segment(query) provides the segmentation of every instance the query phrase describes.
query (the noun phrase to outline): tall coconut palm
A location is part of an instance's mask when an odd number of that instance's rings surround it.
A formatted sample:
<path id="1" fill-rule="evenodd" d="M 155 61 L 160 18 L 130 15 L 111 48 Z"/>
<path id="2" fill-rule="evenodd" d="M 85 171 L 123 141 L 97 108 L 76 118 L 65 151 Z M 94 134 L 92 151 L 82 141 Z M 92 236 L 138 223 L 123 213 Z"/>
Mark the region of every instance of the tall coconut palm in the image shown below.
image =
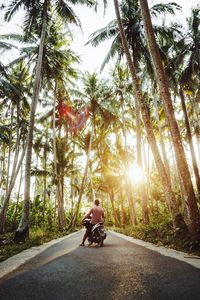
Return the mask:
<path id="1" fill-rule="evenodd" d="M 11 173 L 9 172 L 10 166 L 10 154 L 9 157 L 8 162 L 7 183 L 7 187 L 5 193 L 5 197 L 4 202 L 2 208 L 0 212 L 0 230 L 2 233 L 5 229 L 6 216 L 11 194 L 20 168 L 23 160 L 26 148 L 24 145 L 24 134 L 26 134 L 26 129 L 24 128 L 25 122 L 27 126 L 27 124 L 24 119 L 27 114 L 27 95 L 30 88 L 29 73 L 27 68 L 21 63 L 7 71 L 10 86 L 10 90 L 4 86 L 4 90 L 2 87 L 2 96 L 4 97 L 4 101 L 11 102 L 11 106 L 12 112 L 11 116 L 16 114 L 16 118 L 13 116 L 13 119 L 17 121 L 15 121 L 15 126 L 11 126 L 11 134 L 12 140 L 15 140 L 15 144 L 12 146 L 10 142 L 9 153 L 14 149 L 14 156 L 13 161 L 11 167 Z M 23 149 L 21 153 L 21 157 L 19 159 L 20 153 L 20 148 Z"/>
<path id="2" fill-rule="evenodd" d="M 196 199 L 189 170 L 181 140 L 180 134 L 174 113 L 168 82 L 162 63 L 158 47 L 156 42 L 147 0 L 140 0 L 140 4 L 144 25 L 147 40 L 149 49 L 154 67 L 155 72 L 158 86 L 160 91 L 161 97 L 164 103 L 168 121 L 172 138 L 173 144 L 175 150 L 178 169 L 179 169 L 185 191 L 186 197 L 187 206 L 188 214 L 188 227 L 192 235 L 196 236 L 199 235 L 200 229 L 200 222 L 199 213 L 197 205 L 197 199 Z"/>
<path id="3" fill-rule="evenodd" d="M 31 31 L 35 31 L 40 35 L 40 39 L 38 55 L 36 66 L 33 90 L 32 97 L 30 117 L 28 136 L 28 140 L 26 157 L 25 174 L 24 206 L 23 214 L 18 228 L 18 240 L 20 239 L 20 235 L 23 234 L 23 230 L 28 231 L 29 223 L 29 216 L 30 194 L 30 179 L 31 161 L 32 155 L 33 133 L 35 118 L 35 113 L 39 96 L 41 81 L 42 80 L 41 75 L 42 65 L 44 50 L 46 33 L 49 21 L 51 23 L 50 12 L 53 8 L 61 19 L 71 23 L 79 24 L 79 20 L 78 19 L 71 8 L 68 4 L 85 4 L 89 5 L 93 4 L 93 1 L 82 0 L 70 1 L 72 0 L 60 1 L 50 1 L 46 0 L 42 1 L 38 0 L 34 1 L 20 0 L 15 0 L 8 5 L 8 9 L 5 15 L 5 19 L 9 21 L 19 8 L 23 6 L 25 11 L 27 14 L 25 20 L 25 35 L 27 38 Z"/>
<path id="4" fill-rule="evenodd" d="M 165 67 L 165 71 L 169 80 L 170 88 L 173 90 L 174 94 L 179 96 L 181 100 L 181 104 L 183 112 L 185 123 L 186 132 L 187 140 L 189 144 L 194 172 L 198 193 L 200 189 L 200 178 L 194 148 L 190 123 L 185 100 L 186 93 L 184 91 L 190 86 L 190 92 L 192 92 L 192 87 L 194 84 L 194 76 L 198 77 L 198 69 L 194 68 L 192 72 L 191 62 L 190 47 L 187 42 L 188 34 L 185 35 L 182 31 L 182 27 L 180 25 L 171 23 L 169 28 L 164 26 L 165 30 L 167 34 L 163 34 L 158 36 L 159 47 L 161 48 L 160 54 L 162 55 L 162 61 Z M 150 74 L 154 82 L 155 78 L 154 74 Z M 200 22 L 197 18 L 196 23 L 200 25 Z M 193 64 L 197 63 L 193 58 Z M 196 56 L 194 52 L 194 57 Z"/>
<path id="5" fill-rule="evenodd" d="M 96 73 L 89 74 L 91 73 L 86 72 L 83 76 L 82 81 L 83 79 L 83 93 L 80 93 L 80 95 L 85 102 L 89 105 L 90 109 L 90 119 L 91 131 L 89 135 L 87 151 L 87 159 L 86 163 L 83 177 L 79 194 L 79 197 L 75 216 L 76 218 L 82 196 L 84 188 L 84 185 L 88 171 L 91 147 L 95 145 L 99 154 L 100 151 L 100 143 L 98 143 L 98 139 L 99 139 L 97 131 L 98 127 L 101 127 L 101 130 L 105 133 L 109 125 L 114 118 L 116 121 L 116 117 L 110 112 L 108 108 L 103 106 L 105 99 L 110 98 L 110 91 L 107 86 L 103 80 L 99 80 Z M 74 218 L 72 226 L 75 226 L 77 220 Z"/>
<path id="6" fill-rule="evenodd" d="M 52 116 L 53 130 L 53 146 L 55 179 L 57 195 L 55 201 L 55 208 L 58 207 L 58 220 L 60 230 L 64 228 L 65 221 L 63 193 L 62 192 L 62 188 L 64 180 L 63 176 L 66 168 L 66 164 L 58 168 L 59 164 L 58 158 L 57 147 L 59 147 L 58 143 L 61 143 L 62 150 L 65 154 L 65 149 L 68 142 L 68 133 L 66 130 L 66 119 L 59 118 L 56 108 L 65 103 L 71 103 L 69 93 L 74 86 L 74 82 L 78 75 L 72 64 L 79 62 L 79 58 L 70 48 L 69 36 L 62 34 L 60 26 L 56 24 L 53 24 L 47 31 L 47 45 L 45 48 L 45 54 L 43 60 L 43 65 L 42 72 L 43 80 L 42 87 L 49 100 L 49 105 L 51 106 L 49 94 L 50 90 L 53 94 L 53 108 L 40 118 L 40 122 L 43 122 L 47 119 Z M 30 60 L 33 51 L 32 47 L 26 48 L 25 50 Z M 65 137 L 63 142 L 61 138 L 61 134 L 62 128 L 65 132 Z M 63 178 L 61 183 L 59 179 Z M 62 170 L 62 177 L 61 174 L 61 168 Z M 56 129 L 56 124 L 58 128 Z"/>
<path id="7" fill-rule="evenodd" d="M 198 56 L 200 49 L 200 44 L 199 40 L 200 36 L 199 34 L 200 22 L 200 11 L 199 7 L 196 8 L 192 9 L 191 13 L 191 17 L 187 19 L 188 29 L 187 33 L 184 36 L 182 33 L 180 41 L 179 40 L 175 43 L 175 56 L 173 59 L 173 65 L 175 69 L 179 68 L 180 74 L 175 73 L 180 76 L 178 76 L 176 84 L 179 90 L 176 91 L 180 98 L 185 121 L 186 132 L 187 138 L 189 144 L 194 172 L 198 193 L 200 193 L 200 178 L 199 173 L 198 166 L 195 154 L 189 117 L 186 105 L 187 94 L 188 86 L 191 94 L 194 100 L 194 105 L 198 113 L 198 103 L 195 103 L 195 92 L 198 88 L 200 77 L 199 67 L 200 67 Z"/>
<path id="8" fill-rule="evenodd" d="M 177 206 L 175 196 L 173 192 L 164 166 L 159 152 L 154 134 L 152 125 L 149 113 L 141 88 L 139 78 L 137 74 L 137 71 L 133 62 L 132 61 L 128 46 L 123 27 L 120 15 L 118 1 L 114 0 L 114 5 L 120 33 L 123 49 L 127 59 L 128 66 L 129 66 L 133 82 L 133 86 L 138 102 L 139 102 L 143 120 L 147 135 L 148 141 L 151 147 L 157 167 L 160 173 L 161 179 L 165 193 L 166 199 L 172 215 L 174 226 L 184 226 L 182 217 Z"/>
<path id="9" fill-rule="evenodd" d="M 190 123 L 186 106 L 185 97 L 183 89 L 180 86 L 179 92 L 183 113 L 184 115 L 186 132 L 187 140 L 189 144 L 191 155 L 193 168 L 195 177 L 198 194 L 200 195 L 200 178 L 197 161 L 196 158 L 194 147 L 192 136 L 192 133 Z"/>
<path id="10" fill-rule="evenodd" d="M 147 49 L 146 43 L 144 37 L 144 33 L 141 22 L 142 20 L 138 2 L 136 1 L 123 1 L 120 6 L 122 17 L 123 26 L 126 38 L 128 42 L 132 57 L 132 60 L 135 66 L 136 71 L 138 74 L 140 67 L 140 61 L 142 57 L 146 63 L 149 59 L 149 55 Z M 111 48 L 104 61 L 102 67 L 113 57 L 117 54 L 120 60 L 124 51 L 120 43 L 120 36 L 119 31 L 116 20 L 114 20 L 105 27 L 93 33 L 90 38 L 88 43 L 90 43 L 94 46 L 96 46 L 101 42 L 109 38 L 114 38 Z M 141 152 L 140 115 L 140 111 L 138 102 L 136 96 L 135 102 L 136 124 L 137 146 L 137 161 L 140 168 L 142 163 L 141 158 Z M 159 14 L 161 12 L 168 12 L 172 13 L 177 6 L 174 2 L 166 5 L 162 4 L 155 5 L 151 9 L 151 13 L 155 15 Z M 144 217 L 148 220 L 147 214 L 146 203 L 146 197 L 143 193 L 142 198 L 143 206 L 145 213 L 143 213 Z M 157 25 L 156 30 L 158 34 L 163 30 Z M 145 189 L 139 189 L 143 191 Z M 148 64 L 150 67 L 150 62 Z"/>

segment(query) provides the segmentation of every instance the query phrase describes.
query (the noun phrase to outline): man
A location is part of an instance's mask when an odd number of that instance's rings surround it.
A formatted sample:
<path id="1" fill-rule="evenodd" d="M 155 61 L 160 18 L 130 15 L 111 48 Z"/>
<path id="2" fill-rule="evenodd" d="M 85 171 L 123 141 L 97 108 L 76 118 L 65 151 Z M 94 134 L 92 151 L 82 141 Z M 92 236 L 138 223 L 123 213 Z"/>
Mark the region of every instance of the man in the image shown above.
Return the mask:
<path id="1" fill-rule="evenodd" d="M 100 202 L 97 198 L 94 203 L 94 205 L 90 210 L 84 217 L 82 221 L 83 221 L 88 218 L 91 218 L 90 223 L 90 228 L 86 229 L 86 231 L 83 237 L 82 244 L 81 242 L 80 246 L 85 246 L 85 241 L 91 232 L 91 229 L 93 225 L 100 222 L 104 220 L 105 216 L 104 215 L 104 210 L 99 206 Z M 88 244 L 91 245 L 92 243 Z"/>

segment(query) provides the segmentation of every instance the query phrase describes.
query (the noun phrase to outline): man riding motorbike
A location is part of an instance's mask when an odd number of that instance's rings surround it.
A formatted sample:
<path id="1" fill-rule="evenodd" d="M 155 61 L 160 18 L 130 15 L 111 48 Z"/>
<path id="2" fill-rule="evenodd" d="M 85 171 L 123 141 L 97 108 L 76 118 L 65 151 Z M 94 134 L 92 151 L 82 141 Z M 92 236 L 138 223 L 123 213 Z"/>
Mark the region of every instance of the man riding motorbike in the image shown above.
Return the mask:
<path id="1" fill-rule="evenodd" d="M 99 205 L 100 203 L 99 199 L 96 199 L 94 203 L 94 205 L 90 210 L 84 217 L 82 221 L 83 221 L 88 218 L 91 218 L 90 223 L 90 225 L 88 229 L 87 228 L 83 237 L 82 242 L 80 245 L 81 246 L 85 246 L 85 242 L 87 238 L 91 233 L 91 228 L 92 230 L 93 225 L 98 223 L 104 221 L 105 218 L 104 211 Z M 93 243 L 91 241 L 88 246 L 89 246 Z"/>

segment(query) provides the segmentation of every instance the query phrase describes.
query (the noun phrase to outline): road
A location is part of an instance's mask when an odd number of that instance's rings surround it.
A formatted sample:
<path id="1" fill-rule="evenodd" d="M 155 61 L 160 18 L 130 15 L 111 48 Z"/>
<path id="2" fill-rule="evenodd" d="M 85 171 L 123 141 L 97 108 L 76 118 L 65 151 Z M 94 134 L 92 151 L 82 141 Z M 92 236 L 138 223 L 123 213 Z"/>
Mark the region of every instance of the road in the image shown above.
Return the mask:
<path id="1" fill-rule="evenodd" d="M 186 299 L 195 300 L 200 299 L 200 270 L 184 262 L 168 257 L 125 240 L 109 232 L 108 237 L 103 248 L 98 248 L 97 246 L 87 247 L 78 247 L 83 232 L 81 232 L 52 246 L 0 280 L 0 300 L 98 300 L 139 299 L 137 300 L 150 299 L 154 300 L 159 299 L 173 300 Z"/>

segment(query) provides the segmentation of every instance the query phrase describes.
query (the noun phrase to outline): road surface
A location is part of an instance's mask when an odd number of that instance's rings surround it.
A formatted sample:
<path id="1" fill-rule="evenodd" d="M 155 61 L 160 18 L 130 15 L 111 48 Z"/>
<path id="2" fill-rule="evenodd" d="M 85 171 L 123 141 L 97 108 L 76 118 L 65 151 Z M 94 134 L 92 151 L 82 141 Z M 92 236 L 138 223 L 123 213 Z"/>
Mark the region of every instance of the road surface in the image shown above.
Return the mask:
<path id="1" fill-rule="evenodd" d="M 109 232 L 104 248 L 98 248 L 97 246 L 87 247 L 79 247 L 83 231 L 52 246 L 29 261 L 10 274 L 0 279 L 0 299 L 5 300 L 112 300 L 124 299 L 129 300 L 157 299 L 176 300 L 182 299 L 189 300 L 200 300 L 200 270 L 184 262 L 168 257 L 125 240 Z"/>

